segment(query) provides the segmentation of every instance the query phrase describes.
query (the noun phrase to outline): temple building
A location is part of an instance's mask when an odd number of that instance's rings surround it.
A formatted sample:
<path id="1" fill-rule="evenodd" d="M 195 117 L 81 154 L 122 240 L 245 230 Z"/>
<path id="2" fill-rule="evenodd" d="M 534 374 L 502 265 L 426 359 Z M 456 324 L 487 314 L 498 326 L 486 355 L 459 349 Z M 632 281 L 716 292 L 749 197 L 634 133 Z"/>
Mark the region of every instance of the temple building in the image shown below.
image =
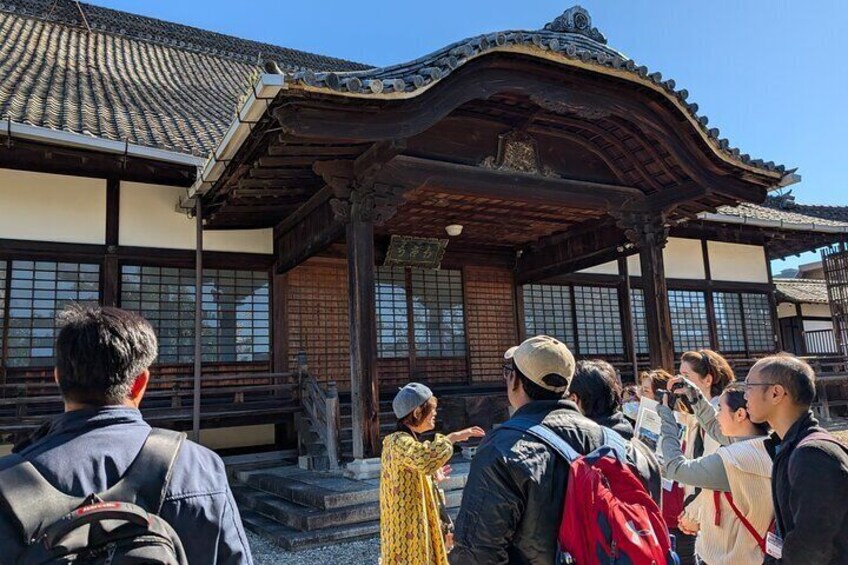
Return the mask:
<path id="1" fill-rule="evenodd" d="M 807 301 L 771 275 L 770 260 L 845 242 L 848 226 L 846 210 L 787 204 L 784 189 L 800 180 L 793 169 L 749 156 L 722 136 L 682 86 L 612 48 L 584 9 L 575 6 L 538 29 L 496 32 L 462 40 L 413 61 L 381 68 L 232 37 L 82 3 L 58 0 L 20 0 L 0 4 L 0 433 L 7 446 L 60 407 L 52 376 L 55 315 L 69 301 L 119 306 L 142 313 L 156 328 L 161 343 L 150 400 L 141 408 L 160 425 L 200 429 L 202 442 L 223 451 L 295 446 L 296 430 L 313 429 L 331 461 L 367 460 L 380 454 L 381 402 L 410 379 L 426 382 L 452 407 L 451 418 L 485 417 L 489 399 L 502 399 L 502 353 L 527 336 L 545 332 L 564 340 L 580 358 L 606 358 L 628 379 L 647 366 L 673 369 L 680 351 L 711 346 L 745 368 L 752 359 L 794 345 L 822 298 Z M 192 392 L 198 376 L 200 401 Z"/>

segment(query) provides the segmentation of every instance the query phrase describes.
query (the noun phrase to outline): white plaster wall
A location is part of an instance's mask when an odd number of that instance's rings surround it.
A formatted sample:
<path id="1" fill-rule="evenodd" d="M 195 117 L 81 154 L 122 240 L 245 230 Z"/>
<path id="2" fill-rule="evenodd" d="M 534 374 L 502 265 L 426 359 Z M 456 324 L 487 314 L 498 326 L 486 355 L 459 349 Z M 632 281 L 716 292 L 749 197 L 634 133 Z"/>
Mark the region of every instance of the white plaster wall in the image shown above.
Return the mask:
<path id="1" fill-rule="evenodd" d="M 803 327 L 804 325 L 804 331 L 829 330 L 833 329 L 832 321 L 804 320 Z"/>
<path id="2" fill-rule="evenodd" d="M 822 317 L 831 318 L 832 314 L 829 305 L 825 304 L 802 304 L 801 307 L 802 313 L 804 317 Z"/>
<path id="3" fill-rule="evenodd" d="M 126 182 L 121 182 L 120 198 L 119 244 L 125 246 L 135 246 L 180 249 L 195 249 L 195 221 L 186 215 L 175 211 L 180 197 L 184 193 L 184 189 L 178 187 Z M 204 250 L 216 251 L 262 253 L 269 254 L 273 252 L 273 229 L 261 229 L 259 230 L 234 230 L 204 231 Z"/>
<path id="4" fill-rule="evenodd" d="M 105 240 L 106 206 L 106 180 L 99 179 L 0 169 L 0 238 L 90 244 L 103 244 Z"/>
<path id="5" fill-rule="evenodd" d="M 664 265 L 666 278 L 687 279 L 704 280 L 706 275 L 701 244 L 701 240 L 677 238 L 669 238 L 664 251 Z"/>
<path id="6" fill-rule="evenodd" d="M 786 318 L 793 317 L 797 315 L 797 309 L 795 304 L 791 303 L 783 303 L 779 303 L 777 306 L 778 318 Z"/>
<path id="7" fill-rule="evenodd" d="M 768 283 L 767 261 L 764 248 L 760 246 L 738 244 L 713 241 L 708 241 L 708 247 L 711 275 L 713 280 L 764 283 Z"/>
<path id="8" fill-rule="evenodd" d="M 628 274 L 632 277 L 641 277 L 641 263 L 639 253 L 632 255 L 627 257 Z"/>
<path id="9" fill-rule="evenodd" d="M 596 274 L 617 275 L 619 274 L 617 261 L 612 261 L 578 271 L 578 273 L 592 274 Z"/>

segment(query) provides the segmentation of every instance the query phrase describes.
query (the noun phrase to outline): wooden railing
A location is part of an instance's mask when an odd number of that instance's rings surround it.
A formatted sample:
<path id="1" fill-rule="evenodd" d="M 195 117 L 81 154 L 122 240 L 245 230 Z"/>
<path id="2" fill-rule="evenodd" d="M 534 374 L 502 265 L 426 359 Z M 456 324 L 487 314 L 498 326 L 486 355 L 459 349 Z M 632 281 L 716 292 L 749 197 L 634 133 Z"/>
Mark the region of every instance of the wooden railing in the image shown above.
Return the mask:
<path id="1" fill-rule="evenodd" d="M 235 419 L 295 412 L 298 408 L 298 373 L 240 373 L 203 375 L 202 380 L 200 412 L 201 421 Z M 0 386 L 0 435 L 23 433 L 37 427 L 47 419 L 63 411 L 63 400 L 55 384 L 30 383 L 26 384 L 9 384 Z M 193 377 L 182 375 L 162 375 L 152 380 L 145 395 L 140 408 L 146 420 L 153 423 L 179 426 L 191 421 L 193 402 Z"/>
<path id="2" fill-rule="evenodd" d="M 340 444 L 339 440 L 340 422 L 340 411 L 338 390 L 335 382 L 328 382 L 326 393 L 314 377 L 307 373 L 302 373 L 300 395 L 303 414 L 308 420 L 326 448 L 331 470 L 339 469 Z"/>

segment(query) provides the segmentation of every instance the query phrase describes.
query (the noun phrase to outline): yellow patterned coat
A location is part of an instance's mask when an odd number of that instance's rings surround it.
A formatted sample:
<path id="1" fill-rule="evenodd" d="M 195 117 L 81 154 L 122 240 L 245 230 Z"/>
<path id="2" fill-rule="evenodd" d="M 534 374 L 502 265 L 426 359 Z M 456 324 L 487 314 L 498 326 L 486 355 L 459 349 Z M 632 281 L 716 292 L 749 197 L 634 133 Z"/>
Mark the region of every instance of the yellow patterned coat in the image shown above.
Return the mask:
<path id="1" fill-rule="evenodd" d="M 433 441 L 420 442 L 406 432 L 396 432 L 386 437 L 383 442 L 380 494 L 381 526 L 381 565 L 444 565 L 448 563 L 442 534 L 438 507 L 432 479 L 435 472 L 448 462 L 453 453 L 453 445 L 445 436 L 437 434 Z"/>

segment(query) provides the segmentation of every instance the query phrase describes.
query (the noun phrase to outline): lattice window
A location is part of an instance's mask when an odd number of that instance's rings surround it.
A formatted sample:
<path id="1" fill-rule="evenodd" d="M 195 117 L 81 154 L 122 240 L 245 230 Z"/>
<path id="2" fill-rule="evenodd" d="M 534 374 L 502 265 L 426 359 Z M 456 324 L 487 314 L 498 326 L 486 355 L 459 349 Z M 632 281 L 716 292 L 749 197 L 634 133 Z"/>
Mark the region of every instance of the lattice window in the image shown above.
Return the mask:
<path id="1" fill-rule="evenodd" d="M 100 267 L 96 264 L 87 264 L 44 261 L 11 261 L 11 283 L 8 294 L 8 353 L 6 361 L 7 366 L 20 367 L 52 366 L 53 362 L 54 344 L 57 329 L 56 316 L 66 306 L 73 303 L 97 305 L 99 298 Z"/>
<path id="2" fill-rule="evenodd" d="M 709 322 L 707 317 L 705 296 L 704 292 L 696 291 L 670 290 L 668 294 L 675 351 L 680 352 L 710 347 Z"/>
<path id="3" fill-rule="evenodd" d="M 204 361 L 223 362 L 246 362 L 268 360 L 270 355 L 270 315 L 269 278 L 267 272 L 220 270 L 205 270 L 202 297 L 202 355 Z M 158 363 L 190 363 L 194 358 L 195 271 L 191 269 L 125 265 L 122 269 L 121 302 L 122 307 L 139 313 L 150 321 L 157 333 L 159 344 Z"/>
<path id="4" fill-rule="evenodd" d="M 619 303 L 617 289 L 606 287 L 574 286 L 574 292 L 579 350 L 580 355 L 618 355 L 624 353 Z"/>
<path id="5" fill-rule="evenodd" d="M 411 269 L 412 285 L 412 299 L 416 357 L 463 357 L 466 353 L 462 284 L 462 280 L 460 271 Z"/>
<path id="6" fill-rule="evenodd" d="M 524 313 L 527 336 L 533 336 L 542 334 L 551 336 L 569 345 L 574 344 L 574 328 L 572 312 L 572 297 L 570 287 L 558 285 L 525 285 L 523 289 L 524 293 Z"/>
<path id="7" fill-rule="evenodd" d="M 740 295 L 736 293 L 716 292 L 714 296 L 714 305 L 718 336 L 719 350 L 725 353 L 732 352 L 744 352 L 746 348 L 745 344 L 744 323 Z"/>
<path id="8" fill-rule="evenodd" d="M 767 352 L 774 351 L 775 345 L 770 304 L 766 294 L 744 293 L 741 296 L 745 319 L 745 328 L 748 344 L 748 350 L 752 352 Z"/>
<path id="9" fill-rule="evenodd" d="M 649 352 L 645 308 L 644 291 L 641 289 L 631 289 L 631 303 L 632 321 L 635 334 L 635 349 L 637 354 L 648 354 Z M 630 340 L 630 335 L 625 337 Z"/>
<path id="10" fill-rule="evenodd" d="M 392 358 L 405 357 L 409 355 L 409 339 L 408 298 L 406 286 L 406 270 L 401 267 L 379 267 L 376 271 L 376 287 L 375 291 L 376 307 L 377 342 L 379 358 Z"/>
<path id="11" fill-rule="evenodd" d="M 507 270 L 478 267 L 468 267 L 463 271 L 466 299 L 465 306 L 466 310 L 471 377 L 474 382 L 501 382 L 502 378 L 503 353 L 518 342 L 515 312 L 515 294 L 513 273 Z"/>
<path id="12" fill-rule="evenodd" d="M 307 354 L 309 372 L 322 381 L 336 381 L 342 390 L 350 387 L 350 351 L 349 294 L 346 265 L 336 262 L 320 263 L 314 264 L 308 263 L 292 269 L 287 275 L 287 316 L 289 368 L 294 371 L 297 367 L 297 354 L 302 351 Z"/>

